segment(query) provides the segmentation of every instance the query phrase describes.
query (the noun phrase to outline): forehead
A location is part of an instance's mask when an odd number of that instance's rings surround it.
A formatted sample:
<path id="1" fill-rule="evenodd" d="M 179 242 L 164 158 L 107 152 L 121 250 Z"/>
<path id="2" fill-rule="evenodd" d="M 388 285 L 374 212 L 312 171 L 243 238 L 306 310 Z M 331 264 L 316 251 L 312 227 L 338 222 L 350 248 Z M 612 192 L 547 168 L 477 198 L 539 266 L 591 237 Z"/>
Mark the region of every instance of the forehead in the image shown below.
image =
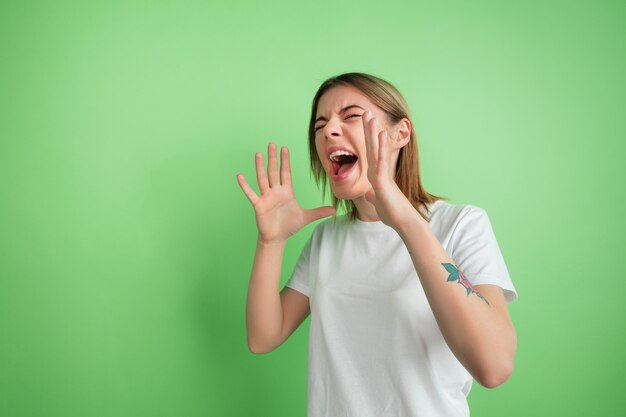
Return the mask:
<path id="1" fill-rule="evenodd" d="M 365 108 L 370 107 L 373 105 L 369 99 L 359 90 L 351 86 L 335 86 L 323 94 L 318 101 L 316 117 L 327 114 L 331 112 L 337 112 L 342 108 L 348 105 L 355 104 Z"/>

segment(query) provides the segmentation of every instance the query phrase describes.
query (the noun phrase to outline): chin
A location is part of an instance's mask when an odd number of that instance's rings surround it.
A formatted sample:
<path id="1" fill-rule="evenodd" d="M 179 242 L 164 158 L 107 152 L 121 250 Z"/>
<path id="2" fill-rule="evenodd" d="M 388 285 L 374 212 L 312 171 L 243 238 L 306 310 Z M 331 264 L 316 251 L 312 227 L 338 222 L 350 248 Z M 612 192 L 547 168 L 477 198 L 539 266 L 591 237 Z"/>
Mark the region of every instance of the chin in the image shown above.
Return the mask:
<path id="1" fill-rule="evenodd" d="M 352 185 L 351 187 L 339 186 L 337 190 L 334 185 L 331 185 L 331 190 L 334 196 L 339 199 L 344 200 L 354 200 L 364 196 L 367 190 L 361 190 L 359 186 L 357 189 L 357 184 Z"/>

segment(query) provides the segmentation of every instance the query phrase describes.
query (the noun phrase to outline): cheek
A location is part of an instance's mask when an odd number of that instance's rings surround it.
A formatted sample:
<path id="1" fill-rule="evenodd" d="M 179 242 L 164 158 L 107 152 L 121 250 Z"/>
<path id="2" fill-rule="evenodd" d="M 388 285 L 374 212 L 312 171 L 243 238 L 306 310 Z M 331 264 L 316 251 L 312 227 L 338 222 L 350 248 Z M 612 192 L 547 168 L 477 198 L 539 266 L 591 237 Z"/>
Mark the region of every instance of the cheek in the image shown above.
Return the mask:
<path id="1" fill-rule="evenodd" d="M 316 147 L 317 155 L 319 159 L 322 166 L 323 167 L 325 168 L 325 158 L 326 158 L 324 154 L 325 150 L 319 146 L 319 142 L 320 141 L 316 140 Z M 321 149 L 321 153 L 320 151 Z"/>

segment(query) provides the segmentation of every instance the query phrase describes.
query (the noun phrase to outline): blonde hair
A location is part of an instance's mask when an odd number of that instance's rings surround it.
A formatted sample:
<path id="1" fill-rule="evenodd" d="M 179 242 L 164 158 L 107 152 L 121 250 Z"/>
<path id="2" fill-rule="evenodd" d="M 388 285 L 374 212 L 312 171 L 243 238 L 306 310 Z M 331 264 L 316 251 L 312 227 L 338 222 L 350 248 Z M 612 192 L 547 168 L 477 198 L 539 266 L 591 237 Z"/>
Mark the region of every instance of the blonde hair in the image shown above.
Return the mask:
<path id="1" fill-rule="evenodd" d="M 329 185 L 327 176 L 317 153 L 315 141 L 315 121 L 318 103 L 322 95 L 327 91 L 336 86 L 351 86 L 357 88 L 375 105 L 383 110 L 392 125 L 396 124 L 404 118 L 410 119 L 408 105 L 398 90 L 390 83 L 375 76 L 363 73 L 351 72 L 329 78 L 323 82 L 317 91 L 313 99 L 311 116 L 308 131 L 310 162 L 312 174 L 318 186 L 322 185 L 322 193 L 324 197 Z M 438 200 L 446 200 L 448 198 L 431 194 L 425 191 L 422 185 L 419 170 L 418 146 L 415 131 L 411 122 L 410 141 L 400 149 L 396 169 L 395 179 L 398 186 L 409 201 L 422 217 L 429 223 L 430 217 L 421 212 L 426 211 L 426 204 L 432 203 Z M 340 200 L 330 191 L 332 205 L 336 210 L 333 220 L 335 222 L 339 206 L 343 206 L 349 222 L 354 222 L 358 213 L 355 204 L 350 200 Z"/>

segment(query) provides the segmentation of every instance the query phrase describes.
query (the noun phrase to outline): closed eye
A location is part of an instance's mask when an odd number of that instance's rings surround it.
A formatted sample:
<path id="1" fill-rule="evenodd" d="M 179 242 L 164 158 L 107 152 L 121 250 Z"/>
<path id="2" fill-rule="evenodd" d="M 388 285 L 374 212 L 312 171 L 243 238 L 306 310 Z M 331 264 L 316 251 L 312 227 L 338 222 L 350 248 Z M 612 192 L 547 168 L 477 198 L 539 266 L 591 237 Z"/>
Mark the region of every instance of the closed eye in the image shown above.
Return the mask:
<path id="1" fill-rule="evenodd" d="M 346 117 L 346 119 L 348 119 L 354 117 L 362 117 L 362 115 L 360 114 L 353 114 Z M 323 126 L 319 126 L 313 130 L 315 131 L 320 130 L 318 129 L 325 127 Z"/>

